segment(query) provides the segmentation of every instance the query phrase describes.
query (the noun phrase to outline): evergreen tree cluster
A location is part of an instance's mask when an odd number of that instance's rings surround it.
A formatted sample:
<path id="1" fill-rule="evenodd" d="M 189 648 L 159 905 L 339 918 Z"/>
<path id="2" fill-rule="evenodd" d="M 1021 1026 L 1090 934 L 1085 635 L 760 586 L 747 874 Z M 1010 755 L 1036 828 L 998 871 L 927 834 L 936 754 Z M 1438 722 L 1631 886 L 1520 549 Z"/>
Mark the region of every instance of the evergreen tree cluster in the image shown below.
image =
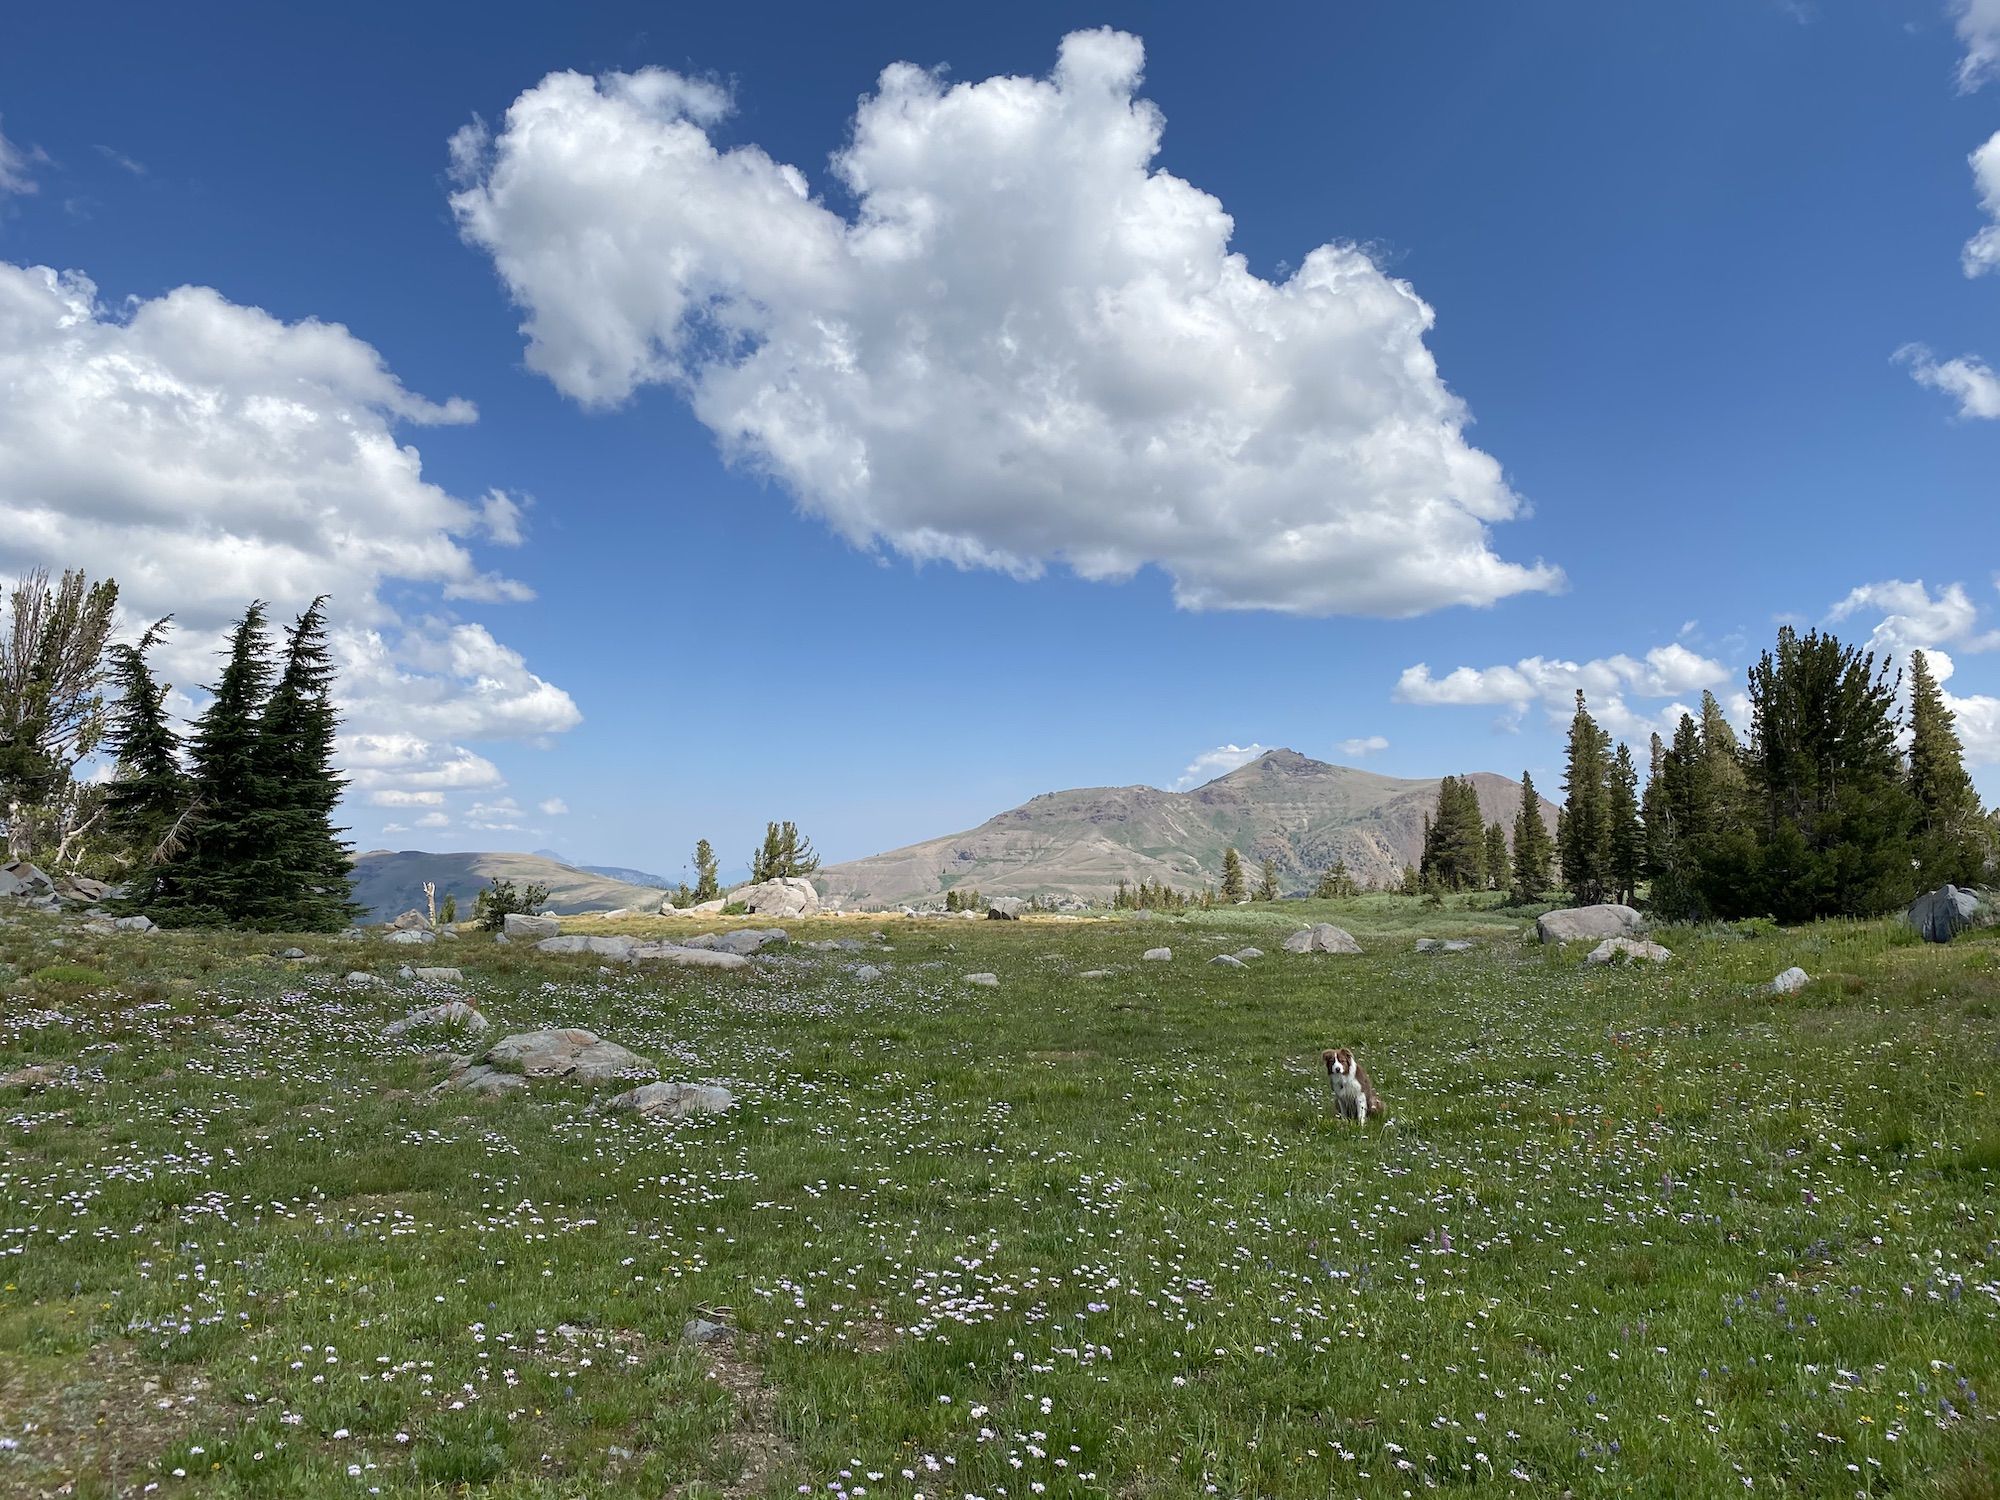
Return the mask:
<path id="1" fill-rule="evenodd" d="M 1445 776 L 1440 783 L 1435 813 L 1426 816 L 1420 860 L 1417 869 L 1419 886 L 1444 892 L 1487 889 L 1489 833 L 1480 808 L 1476 789 L 1469 777 Z"/>
<path id="2" fill-rule="evenodd" d="M 1209 888 L 1200 893 L 1183 892 L 1160 882 L 1139 881 L 1135 886 L 1121 876 L 1113 897 L 1113 908 L 1124 910 L 1185 910 L 1194 908 L 1207 909 L 1215 904 L 1214 889 Z"/>
<path id="3" fill-rule="evenodd" d="M 1314 890 L 1315 899 L 1343 899 L 1358 894 L 1359 886 L 1343 858 L 1337 858 L 1335 863 L 1323 872 Z"/>
<path id="4" fill-rule="evenodd" d="M 820 868 L 820 860 L 809 839 L 801 835 L 794 822 L 768 822 L 764 841 L 751 860 L 751 882 L 755 884 L 777 879 L 809 877 Z"/>
<path id="5" fill-rule="evenodd" d="M 120 695 L 104 742 L 117 767 L 106 798 L 111 832 L 135 852 L 135 874 L 128 887 L 127 903 L 165 926 L 232 926 L 273 931 L 335 931 L 362 914 L 351 898 L 351 853 L 331 820 L 345 782 L 332 766 L 338 717 L 331 698 L 334 672 L 326 642 L 326 599 L 320 598 L 289 627 L 275 662 L 263 604 L 254 602 L 237 623 L 209 704 L 183 746 L 164 709 L 168 689 L 155 680 L 148 658 L 171 624 L 161 620 L 134 645 L 113 648 L 109 668 Z"/>

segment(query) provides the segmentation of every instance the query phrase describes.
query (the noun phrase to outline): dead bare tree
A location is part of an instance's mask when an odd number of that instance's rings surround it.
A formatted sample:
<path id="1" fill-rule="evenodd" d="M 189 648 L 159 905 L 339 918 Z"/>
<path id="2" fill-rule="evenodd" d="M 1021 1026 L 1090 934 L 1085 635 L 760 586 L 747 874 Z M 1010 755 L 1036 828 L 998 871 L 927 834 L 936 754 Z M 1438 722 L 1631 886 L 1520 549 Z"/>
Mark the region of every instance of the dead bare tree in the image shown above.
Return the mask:
<path id="1" fill-rule="evenodd" d="M 11 591 L 0 646 L 0 809 L 6 816 L 8 852 L 12 858 L 25 858 L 36 829 L 36 812 L 69 785 L 75 764 L 94 749 L 104 732 L 104 704 L 98 691 L 104 676 L 104 653 L 116 607 L 117 585 L 109 580 L 91 585 L 81 571 L 67 571 L 54 588 L 45 569 L 35 569 L 18 580 Z M 42 830 L 43 836 L 64 845 L 72 831 L 67 825 Z"/>

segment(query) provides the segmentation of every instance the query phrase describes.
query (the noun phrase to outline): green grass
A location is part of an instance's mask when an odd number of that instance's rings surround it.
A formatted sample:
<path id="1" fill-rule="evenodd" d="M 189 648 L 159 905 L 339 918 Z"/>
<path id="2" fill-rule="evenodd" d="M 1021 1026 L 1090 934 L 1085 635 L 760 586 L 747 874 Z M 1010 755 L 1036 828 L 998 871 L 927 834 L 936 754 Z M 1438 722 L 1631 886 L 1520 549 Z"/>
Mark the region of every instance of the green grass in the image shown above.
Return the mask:
<path id="1" fill-rule="evenodd" d="M 0 925 L 0 974 L 30 975 L 0 1001 L 0 1073 L 56 1062 L 59 1083 L 0 1091 L 0 1440 L 0 1494 L 530 1497 L 917 1496 L 1400 1496 L 1435 1488 L 1524 1495 L 1995 1495 L 2000 1482 L 2000 941 L 1983 933 L 1932 949 L 1889 924 L 1664 931 L 1672 963 L 1604 970 L 1518 940 L 1532 913 L 1375 897 L 1132 921 L 836 921 L 790 924 L 795 939 L 860 938 L 870 952 L 788 952 L 748 974 L 636 969 L 469 936 L 421 955 L 459 968 L 496 1030 L 581 1024 L 658 1061 L 662 1076 L 726 1081 L 739 1107 L 673 1127 L 595 1111 L 590 1090 L 544 1081 L 512 1099 L 431 1098 L 439 1036 L 384 1039 L 382 1026 L 442 993 L 347 990 L 339 976 L 423 960 L 370 940 L 84 934 L 35 916 Z M 1391 1125 L 1358 1129 L 1329 1117 L 1317 1052 L 1343 1042 L 1360 1052 L 1392 1107 Z M 1282 954 L 1285 929 L 1329 917 L 1363 938 L 1361 958 Z M 691 1347 L 679 1335 L 697 1313 L 732 1324 L 732 1340 Z M 1756 987 L 1793 962 L 1815 982 L 1782 1002 Z M 1483 938 L 1473 953 L 1416 955 L 1416 934 Z M 99 986 L 40 984 L 54 963 L 98 970 Z M 1245 973 L 1205 963 L 1248 943 L 1267 950 Z M 690 932 L 687 921 L 647 920 L 575 929 Z"/>

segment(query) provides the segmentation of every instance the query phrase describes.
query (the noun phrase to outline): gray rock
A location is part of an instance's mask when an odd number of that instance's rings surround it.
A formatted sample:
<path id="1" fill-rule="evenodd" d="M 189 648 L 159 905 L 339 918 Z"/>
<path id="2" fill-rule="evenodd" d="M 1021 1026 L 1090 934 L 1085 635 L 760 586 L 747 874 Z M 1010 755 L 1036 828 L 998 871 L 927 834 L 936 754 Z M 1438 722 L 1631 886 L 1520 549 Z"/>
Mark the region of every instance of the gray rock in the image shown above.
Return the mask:
<path id="1" fill-rule="evenodd" d="M 1162 962 L 1172 961 L 1173 954 L 1170 947 L 1156 947 L 1145 951 L 1141 956 L 1143 961 Z"/>
<path id="2" fill-rule="evenodd" d="M 1023 898 L 1002 896 L 989 899 L 987 906 L 986 915 L 989 919 L 1002 920 L 1018 920 L 1028 904 Z"/>
<path id="3" fill-rule="evenodd" d="M 131 915 L 114 918 L 113 925 L 116 930 L 125 932 L 148 933 L 155 930 L 155 924 L 145 915 Z"/>
<path id="4" fill-rule="evenodd" d="M 1644 936 L 1645 920 L 1634 908 L 1620 904 L 1605 903 L 1544 913 L 1536 922 L 1537 935 L 1542 943 L 1558 943 L 1579 940 L 1599 940 L 1618 937 L 1635 938 Z"/>
<path id="5" fill-rule="evenodd" d="M 716 1114 L 730 1109 L 735 1101 L 729 1090 L 718 1085 L 663 1081 L 650 1083 L 617 1095 L 606 1102 L 607 1109 L 636 1113 L 646 1118 L 677 1120 L 693 1114 Z"/>
<path id="6" fill-rule="evenodd" d="M 685 908 L 674 908 L 670 901 L 662 903 L 661 915 L 713 915 L 723 913 L 728 903 L 723 897 L 697 903 Z"/>
<path id="7" fill-rule="evenodd" d="M 600 936 L 564 935 L 542 940 L 536 944 L 537 951 L 548 953 L 590 953 L 621 960 L 630 960 L 637 945 L 636 939 L 626 936 Z"/>
<path id="8" fill-rule="evenodd" d="M 278 955 L 282 960 L 302 960 L 308 957 L 305 951 L 296 947 L 292 947 L 281 951 Z"/>
<path id="9" fill-rule="evenodd" d="M 633 962 L 663 962 L 682 967 L 734 970 L 750 968 L 750 961 L 739 954 L 687 947 L 665 942 L 635 944 L 625 956 Z"/>
<path id="10" fill-rule="evenodd" d="M 25 860 L 7 864 L 1 872 L 8 876 L 14 884 L 12 895 L 34 898 L 54 895 L 55 883 L 45 872 Z"/>
<path id="11" fill-rule="evenodd" d="M 996 974 L 985 972 L 968 974 L 963 977 L 963 982 L 970 985 L 985 987 L 998 987 L 999 980 Z"/>
<path id="12" fill-rule="evenodd" d="M 1788 995 L 1796 993 L 1810 983 L 1810 977 L 1805 970 L 1797 966 L 1787 968 L 1772 979 L 1764 988 L 1764 992 L 1775 995 Z"/>
<path id="13" fill-rule="evenodd" d="M 1242 970 L 1248 968 L 1248 964 L 1234 955 L 1224 954 L 1212 957 L 1207 963 L 1211 966 L 1217 966 Z"/>
<path id="14" fill-rule="evenodd" d="M 1362 951 L 1351 934 L 1333 924 L 1322 923 L 1291 933 L 1281 945 L 1286 952 L 1297 954 L 1310 953 L 1357 954 Z"/>
<path id="15" fill-rule="evenodd" d="M 1586 964 L 1603 965 L 1621 961 L 1638 962 L 1665 962 L 1671 958 L 1671 951 L 1656 943 L 1613 936 L 1598 944 L 1586 957 Z"/>
<path id="16" fill-rule="evenodd" d="M 860 983 L 874 983 L 883 977 L 882 971 L 874 966 L 863 964 L 855 970 L 853 976 Z"/>
<path id="17" fill-rule="evenodd" d="M 725 1338 L 731 1333 L 727 1326 L 701 1317 L 696 1317 L 688 1320 L 684 1326 L 682 1336 L 685 1343 L 704 1344 Z"/>
<path id="18" fill-rule="evenodd" d="M 466 1092 L 480 1095 L 501 1096 L 524 1090 L 529 1084 L 524 1076 L 484 1064 L 472 1064 L 454 1069 L 451 1075 L 432 1092 L 438 1094 L 448 1091 Z"/>
<path id="19" fill-rule="evenodd" d="M 1947 884 L 1937 890 L 1920 895 L 1906 908 L 1905 918 L 1926 942 L 1947 944 L 1961 931 L 1975 924 L 1982 914 L 1981 902 L 1975 893 Z"/>
<path id="20" fill-rule="evenodd" d="M 493 941 L 497 945 L 511 945 L 513 940 L 503 931 L 495 934 Z"/>
<path id="21" fill-rule="evenodd" d="M 1238 960 L 1247 964 L 1251 960 L 1260 959 L 1265 956 L 1262 950 L 1252 946 L 1248 946 L 1236 951 L 1233 956 Z"/>
<path id="22" fill-rule="evenodd" d="M 438 967 L 418 967 L 413 970 L 413 978 L 419 982 L 461 984 L 465 981 L 462 971 L 456 968 Z"/>
<path id="23" fill-rule="evenodd" d="M 1094 969 L 1081 972 L 1077 977 L 1081 980 L 1094 980 L 1112 977 L 1113 970 Z"/>
<path id="24" fill-rule="evenodd" d="M 847 938 L 811 941 L 802 945 L 810 951 L 851 953 L 867 951 L 869 945 L 858 939 Z"/>
<path id="25" fill-rule="evenodd" d="M 721 933 L 702 933 L 683 940 L 679 946 L 692 949 L 709 949 L 746 956 L 760 951 L 767 946 L 790 944 L 790 936 L 784 929 L 742 929 Z"/>
<path id="26" fill-rule="evenodd" d="M 429 931 L 432 925 L 426 913 L 415 909 L 405 911 L 386 925 L 393 931 Z"/>
<path id="27" fill-rule="evenodd" d="M 427 930 L 405 929 L 390 932 L 385 939 L 387 943 L 401 945 L 430 945 L 436 941 L 435 933 Z"/>
<path id="28" fill-rule="evenodd" d="M 583 1028 L 556 1028 L 514 1034 L 493 1045 L 486 1055 L 486 1061 L 516 1069 L 528 1078 L 562 1078 L 580 1082 L 602 1082 L 623 1076 L 656 1071 L 652 1062 Z"/>
<path id="29" fill-rule="evenodd" d="M 1443 940 L 1432 938 L 1419 938 L 1415 944 L 1415 951 L 1420 953 L 1441 952 L 1460 952 L 1469 950 L 1474 946 L 1471 942 L 1463 940 Z"/>
<path id="30" fill-rule="evenodd" d="M 777 879 L 745 887 L 729 893 L 728 902 L 741 904 L 747 913 L 782 918 L 810 917 L 819 913 L 821 904 L 817 891 L 808 880 L 798 877 L 782 877 Z"/>
<path id="31" fill-rule="evenodd" d="M 519 913 L 509 913 L 503 919 L 501 933 L 511 939 L 536 940 L 557 936 L 560 932 L 560 924 L 555 918 Z"/>
<path id="32" fill-rule="evenodd" d="M 397 977 L 402 980 L 414 980 L 416 976 L 416 972 L 412 966 L 404 965 L 398 969 Z"/>
<path id="33" fill-rule="evenodd" d="M 347 973 L 343 982 L 349 987 L 373 989 L 386 988 L 387 982 L 374 974 L 358 971 Z"/>
<path id="34" fill-rule="evenodd" d="M 384 1035 L 390 1037 L 401 1036 L 412 1030 L 456 1023 L 474 1031 L 485 1031 L 490 1024 L 482 1013 L 465 1001 L 455 1000 L 446 1003 L 417 1010 L 385 1028 Z"/>
<path id="35" fill-rule="evenodd" d="M 0 898 L 13 898 L 24 894 L 27 889 L 26 884 L 8 869 L 0 868 Z"/>

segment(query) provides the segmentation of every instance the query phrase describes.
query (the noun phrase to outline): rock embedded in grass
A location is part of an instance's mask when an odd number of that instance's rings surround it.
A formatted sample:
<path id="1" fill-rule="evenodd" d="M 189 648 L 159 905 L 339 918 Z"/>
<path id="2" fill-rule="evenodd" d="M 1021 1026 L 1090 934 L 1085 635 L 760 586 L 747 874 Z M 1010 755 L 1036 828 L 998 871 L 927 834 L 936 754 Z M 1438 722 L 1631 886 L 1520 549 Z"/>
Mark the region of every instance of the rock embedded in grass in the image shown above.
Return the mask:
<path id="1" fill-rule="evenodd" d="M 1253 946 L 1247 946 L 1236 951 L 1233 956 L 1238 960 L 1245 963 L 1265 957 L 1263 951 Z"/>
<path id="2" fill-rule="evenodd" d="M 625 936 L 599 936 L 563 935 L 542 940 L 535 945 L 539 952 L 554 954 L 589 953 L 629 961 L 637 944 L 635 939 Z"/>
<path id="3" fill-rule="evenodd" d="M 1248 965 L 1244 960 L 1232 954 L 1223 954 L 1215 956 L 1208 960 L 1208 965 L 1237 969 L 1248 969 Z"/>
<path id="4" fill-rule="evenodd" d="M 985 987 L 996 987 L 1000 984 L 997 975 L 989 972 L 966 974 L 963 978 L 963 982 L 970 985 Z"/>
<path id="5" fill-rule="evenodd" d="M 460 984 L 464 983 L 464 975 L 460 969 L 447 967 L 418 967 L 413 970 L 413 978 L 419 982 Z"/>
<path id="6" fill-rule="evenodd" d="M 1442 940 L 1428 937 L 1418 939 L 1415 944 L 1415 951 L 1419 953 L 1440 952 L 1460 952 L 1469 950 L 1474 946 L 1471 942 L 1462 940 Z"/>
<path id="7" fill-rule="evenodd" d="M 1764 988 L 1765 993 L 1776 995 L 1788 995 L 1796 993 L 1810 983 L 1810 977 L 1804 969 L 1795 965 L 1783 971 L 1772 979 Z"/>
<path id="8" fill-rule="evenodd" d="M 419 930 L 397 930 L 388 934 L 384 941 L 392 944 L 407 945 L 429 945 L 436 941 L 435 934 L 429 931 Z"/>
<path id="9" fill-rule="evenodd" d="M 474 1063 L 453 1070 L 452 1075 L 431 1092 L 439 1094 L 449 1091 L 499 1096 L 522 1091 L 528 1086 L 528 1081 L 524 1076 L 485 1064 Z"/>
<path id="10" fill-rule="evenodd" d="M 677 945 L 685 949 L 706 949 L 745 956 L 759 952 L 765 947 L 790 945 L 790 934 L 783 929 L 753 929 L 747 928 L 723 933 L 703 933 L 685 939 Z"/>
<path id="11" fill-rule="evenodd" d="M 1143 961 L 1162 962 L 1171 961 L 1173 956 L 1171 948 L 1167 947 L 1156 947 L 1145 951 L 1141 956 Z"/>
<path id="12" fill-rule="evenodd" d="M 855 980 L 862 983 L 874 983 L 883 977 L 881 970 L 872 965 L 862 965 L 852 972 Z"/>
<path id="13" fill-rule="evenodd" d="M 1645 931 L 1645 922 L 1640 913 L 1628 906 L 1612 903 L 1549 911 L 1543 914 L 1536 922 L 1536 934 L 1542 943 L 1558 943 L 1578 940 L 1640 937 Z"/>
<path id="14" fill-rule="evenodd" d="M 1640 962 L 1665 962 L 1672 957 L 1671 951 L 1656 943 L 1616 937 L 1604 940 L 1586 956 L 1585 964 L 1597 966 L 1621 961 Z"/>
<path id="15" fill-rule="evenodd" d="M 503 916 L 501 934 L 511 939 L 536 940 L 557 936 L 560 932 L 560 925 L 557 919 L 523 913 L 509 913 Z"/>
<path id="16" fill-rule="evenodd" d="M 641 943 L 633 946 L 625 957 L 634 962 L 664 962 L 683 967 L 695 967 L 728 970 L 738 970 L 750 967 L 750 960 L 739 954 L 689 947 L 668 943 Z"/>
<path id="17" fill-rule="evenodd" d="M 1282 945 L 1285 951 L 1296 954 L 1309 953 L 1360 954 L 1362 950 L 1351 934 L 1333 924 L 1321 923 L 1293 933 L 1285 939 Z"/>
<path id="18" fill-rule="evenodd" d="M 646 1084 L 615 1096 L 606 1102 L 605 1107 L 610 1110 L 635 1113 L 645 1118 L 677 1120 L 695 1114 L 718 1114 L 730 1109 L 735 1101 L 732 1093 L 721 1085 L 665 1081 Z"/>
<path id="19" fill-rule="evenodd" d="M 415 1011 L 385 1028 L 384 1035 L 390 1037 L 401 1036 L 412 1030 L 457 1023 L 473 1031 L 485 1031 L 489 1025 L 487 1018 L 474 1007 L 465 1001 L 455 1000 Z"/>
<path id="20" fill-rule="evenodd" d="M 486 1062 L 517 1070 L 527 1078 L 559 1078 L 579 1082 L 602 1082 L 629 1075 L 657 1071 L 650 1061 L 583 1028 L 552 1028 L 546 1030 L 513 1034 L 494 1044 L 486 1053 Z"/>

